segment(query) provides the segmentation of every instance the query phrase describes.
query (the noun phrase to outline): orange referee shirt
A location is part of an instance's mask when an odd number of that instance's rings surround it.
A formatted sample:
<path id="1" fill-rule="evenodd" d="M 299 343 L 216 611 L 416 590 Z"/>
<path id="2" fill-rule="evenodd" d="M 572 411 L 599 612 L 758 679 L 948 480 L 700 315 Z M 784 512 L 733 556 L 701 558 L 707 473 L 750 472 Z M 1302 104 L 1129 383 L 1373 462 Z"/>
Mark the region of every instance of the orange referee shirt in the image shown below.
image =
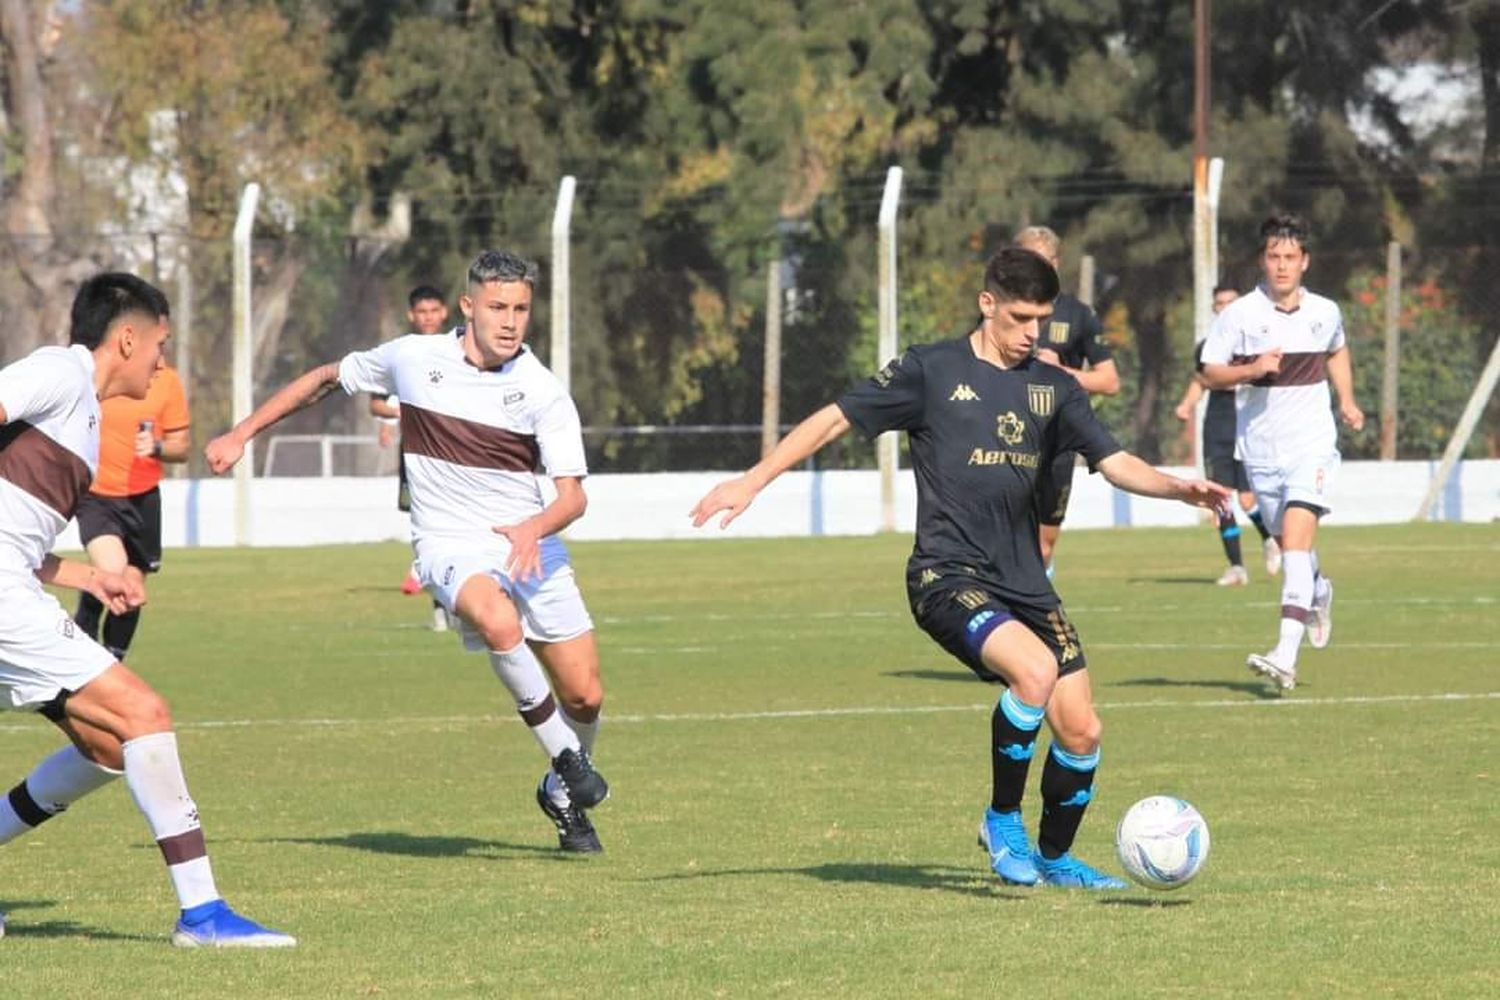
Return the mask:
<path id="1" fill-rule="evenodd" d="M 191 424 L 181 379 L 173 368 L 163 367 L 152 377 L 145 400 L 138 400 L 123 396 L 110 398 L 101 403 L 100 453 L 98 471 L 90 487 L 92 494 L 110 497 L 132 496 L 147 492 L 157 486 L 162 477 L 162 462 L 154 457 L 140 457 L 135 454 L 134 439 L 142 421 L 153 421 L 153 435 L 159 442 L 166 432 L 185 429 Z"/>

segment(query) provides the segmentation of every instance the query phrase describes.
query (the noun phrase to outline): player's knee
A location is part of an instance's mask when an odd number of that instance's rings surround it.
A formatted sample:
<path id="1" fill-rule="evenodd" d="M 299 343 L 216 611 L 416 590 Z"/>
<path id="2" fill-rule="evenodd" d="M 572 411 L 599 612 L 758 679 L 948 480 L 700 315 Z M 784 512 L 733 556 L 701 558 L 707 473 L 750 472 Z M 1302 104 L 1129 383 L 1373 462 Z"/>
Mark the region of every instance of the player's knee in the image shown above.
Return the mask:
<path id="1" fill-rule="evenodd" d="M 593 722 L 599 715 L 602 708 L 603 696 L 602 684 L 596 680 L 579 690 L 558 691 L 558 698 L 565 712 L 572 718 L 585 723 Z"/>
<path id="2" fill-rule="evenodd" d="M 122 707 L 123 739 L 133 739 L 152 734 L 172 731 L 173 723 L 170 708 L 165 700 L 153 690 L 148 689 L 137 693 Z"/>
<path id="3" fill-rule="evenodd" d="M 512 650 L 524 641 L 524 632 L 519 621 L 510 616 L 498 615 L 485 615 L 471 623 L 484 638 L 489 648 L 496 650 Z"/>
<path id="4" fill-rule="evenodd" d="M 1010 685 L 1015 697 L 1028 704 L 1035 705 L 1045 705 L 1050 700 L 1057 681 L 1056 664 L 1050 660 L 1040 661 L 1027 664 L 1014 672 Z"/>
<path id="5" fill-rule="evenodd" d="M 1091 711 L 1078 718 L 1063 719 L 1054 732 L 1054 738 L 1064 749 L 1073 754 L 1089 754 L 1098 749 L 1102 740 L 1102 722 L 1097 713 Z"/>

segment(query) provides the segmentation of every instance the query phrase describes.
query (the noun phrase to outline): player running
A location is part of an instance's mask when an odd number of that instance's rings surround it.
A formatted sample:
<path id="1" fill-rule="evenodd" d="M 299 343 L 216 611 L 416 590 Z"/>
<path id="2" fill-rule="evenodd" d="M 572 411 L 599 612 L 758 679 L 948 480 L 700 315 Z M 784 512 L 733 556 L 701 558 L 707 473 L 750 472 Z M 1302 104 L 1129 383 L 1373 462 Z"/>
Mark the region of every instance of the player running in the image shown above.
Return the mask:
<path id="1" fill-rule="evenodd" d="M 723 511 L 722 527 L 737 518 L 772 480 L 854 427 L 868 438 L 889 430 L 907 431 L 918 497 L 915 545 L 906 570 L 911 611 L 920 628 L 984 680 L 1007 685 L 991 719 L 992 798 L 978 831 L 996 874 L 1007 883 L 1118 889 L 1126 885 L 1069 853 L 1094 787 L 1102 727 L 1093 705 L 1085 657 L 1076 633 L 1046 575 L 1038 543 L 1036 498 L 1039 477 L 1059 452 L 1076 451 L 1119 489 L 1213 508 L 1227 503 L 1228 490 L 1206 481 L 1184 481 L 1162 473 L 1122 449 L 1093 415 L 1086 392 L 1070 374 L 1031 356 L 1060 286 L 1049 261 L 1024 248 L 1006 247 L 990 258 L 979 297 L 979 328 L 957 340 L 912 348 L 869 380 L 801 422 L 757 466 L 711 490 L 691 511 L 697 527 Z M 1043 806 L 1036 850 L 1030 845 L 1020 810 L 1038 732 L 1045 716 L 1053 737 L 1041 779 Z"/>
<path id="2" fill-rule="evenodd" d="M 587 500 L 581 483 L 587 472 L 580 423 L 573 399 L 525 345 L 537 272 L 535 264 L 503 251 L 487 250 L 472 263 L 461 307 L 466 323 L 445 335 L 408 335 L 311 370 L 287 385 L 205 450 L 209 466 L 216 474 L 229 470 L 256 434 L 341 387 L 346 393 L 375 393 L 400 397 L 401 444 L 408 471 L 415 566 L 424 586 L 458 617 L 465 649 L 483 651 L 552 765 L 536 789 L 538 805 L 556 827 L 562 850 L 587 853 L 603 850 L 587 812 L 606 798 L 609 786 L 591 764 L 603 695 L 595 636 L 559 532 L 585 513 Z M 552 479 L 557 497 L 547 503 L 538 483 L 539 471 Z"/>
<path id="3" fill-rule="evenodd" d="M 1238 389 L 1236 456 L 1242 461 L 1267 529 L 1278 539 L 1282 555 L 1283 580 L 1279 641 L 1268 653 L 1248 656 L 1248 668 L 1269 678 L 1283 691 L 1295 687 L 1297 654 L 1304 635 L 1316 650 L 1325 647 L 1331 638 L 1333 587 L 1321 574 L 1314 545 L 1320 518 L 1331 510 L 1329 498 L 1340 462 L 1329 385 L 1337 392 L 1341 420 L 1358 432 L 1365 417 L 1354 401 L 1351 360 L 1338 304 L 1301 286 L 1309 262 L 1307 225 L 1295 214 L 1269 216 L 1260 228 L 1263 281 L 1251 292 L 1230 304 L 1216 320 L 1202 350 L 1202 375 L 1209 389 Z"/>
<path id="4" fill-rule="evenodd" d="M 168 335 L 168 302 L 160 290 L 129 274 L 103 273 L 83 282 L 72 304 L 70 347 L 45 346 L 0 371 L 0 607 L 0 689 L 6 708 L 36 712 L 55 724 L 73 744 L 47 757 L 0 801 L 0 845 L 55 817 L 84 796 L 122 775 L 162 854 L 182 910 L 171 940 L 180 947 L 281 947 L 296 944 L 291 936 L 265 928 L 233 912 L 217 891 L 196 806 L 185 784 L 169 707 L 147 683 L 80 630 L 42 583 L 90 592 L 113 614 L 122 615 L 145 602 L 139 579 L 48 554 L 95 475 L 99 452 L 100 401 L 118 396 L 145 399 Z"/>

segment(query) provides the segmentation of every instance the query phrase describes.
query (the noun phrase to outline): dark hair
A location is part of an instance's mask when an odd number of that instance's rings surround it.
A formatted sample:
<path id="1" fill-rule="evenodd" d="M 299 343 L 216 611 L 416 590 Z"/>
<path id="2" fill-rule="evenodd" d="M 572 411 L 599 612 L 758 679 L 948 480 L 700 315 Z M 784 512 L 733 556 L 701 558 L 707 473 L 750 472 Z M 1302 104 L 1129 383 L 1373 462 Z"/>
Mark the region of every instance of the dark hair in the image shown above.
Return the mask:
<path id="1" fill-rule="evenodd" d="M 446 299 L 443 293 L 434 286 L 422 283 L 411 290 L 408 297 L 409 308 L 415 308 L 419 302 L 428 301 L 436 301 L 442 303 L 446 306 Z"/>
<path id="2" fill-rule="evenodd" d="M 170 315 L 167 297 L 153 285 L 131 274 L 118 272 L 108 272 L 95 275 L 84 282 L 77 291 L 71 307 L 70 326 L 70 344 L 82 345 L 91 350 L 98 348 L 115 322 L 124 315 L 135 313 L 159 320 Z"/>
<path id="3" fill-rule="evenodd" d="M 538 277 L 538 268 L 536 263 L 506 251 L 490 249 L 483 251 L 475 258 L 468 271 L 468 282 L 471 287 L 492 282 L 524 282 L 534 288 Z"/>
<path id="4" fill-rule="evenodd" d="M 1212 290 L 1211 295 L 1216 296 L 1224 292 L 1232 292 L 1238 295 L 1238 289 L 1232 285 L 1221 284 L 1215 286 Z"/>
<path id="5" fill-rule="evenodd" d="M 1260 247 L 1263 251 L 1273 242 L 1288 240 L 1295 241 L 1303 251 L 1309 251 L 1310 231 L 1305 219 L 1293 213 L 1278 212 L 1271 215 L 1265 219 L 1260 228 Z"/>
<path id="6" fill-rule="evenodd" d="M 1060 282 L 1056 271 L 1048 260 L 1036 252 L 1016 246 L 1007 246 L 995 252 L 987 263 L 984 279 L 985 289 L 1003 301 L 1019 301 L 1044 304 L 1054 301 L 1060 292 Z"/>

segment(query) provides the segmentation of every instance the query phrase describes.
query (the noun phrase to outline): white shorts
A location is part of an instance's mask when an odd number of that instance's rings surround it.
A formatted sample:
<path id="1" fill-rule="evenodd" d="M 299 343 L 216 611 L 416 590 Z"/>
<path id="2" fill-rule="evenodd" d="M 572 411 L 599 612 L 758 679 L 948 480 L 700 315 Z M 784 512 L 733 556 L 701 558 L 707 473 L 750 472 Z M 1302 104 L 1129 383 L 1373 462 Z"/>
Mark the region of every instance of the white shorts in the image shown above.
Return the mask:
<path id="1" fill-rule="evenodd" d="M 1335 453 L 1310 457 L 1290 465 L 1260 465 L 1245 463 L 1244 467 L 1266 528 L 1274 537 L 1281 534 L 1284 513 L 1289 503 L 1298 502 L 1317 507 L 1323 515 L 1331 512 L 1330 498 L 1340 464 L 1340 454 Z"/>
<path id="2" fill-rule="evenodd" d="M 510 543 L 498 534 L 493 540 L 480 545 L 447 539 L 425 539 L 417 543 L 414 569 L 423 586 L 451 613 L 462 584 L 477 574 L 493 578 L 513 600 L 520 614 L 525 638 L 542 642 L 562 642 L 593 630 L 593 623 L 583 601 L 564 545 L 553 536 L 542 541 L 543 574 L 519 583 L 508 578 L 503 568 L 510 554 Z M 460 632 L 466 650 L 487 651 L 487 642 L 462 618 Z"/>
<path id="3" fill-rule="evenodd" d="M 44 590 L 36 578 L 0 573 L 0 663 L 0 689 L 6 698 L 0 708 L 34 710 L 57 697 L 62 691 L 75 692 L 116 663 L 116 657 L 82 632 L 57 600 Z"/>

